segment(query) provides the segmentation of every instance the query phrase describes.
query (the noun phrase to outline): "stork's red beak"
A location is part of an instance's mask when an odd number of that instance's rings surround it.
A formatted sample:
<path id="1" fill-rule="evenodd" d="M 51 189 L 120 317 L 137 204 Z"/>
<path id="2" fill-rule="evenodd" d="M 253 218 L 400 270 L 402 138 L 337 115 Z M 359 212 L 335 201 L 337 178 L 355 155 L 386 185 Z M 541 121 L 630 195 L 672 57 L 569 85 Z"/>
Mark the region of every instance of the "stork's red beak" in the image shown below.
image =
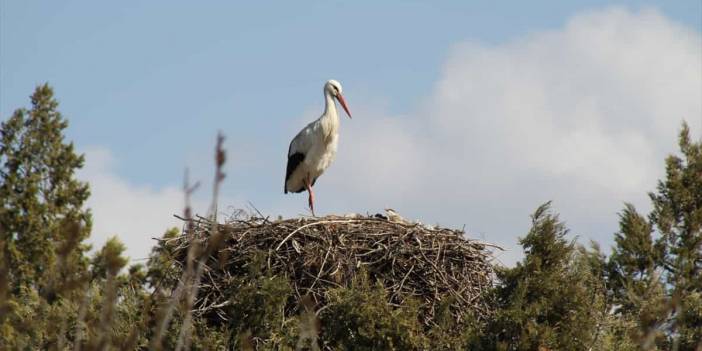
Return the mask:
<path id="1" fill-rule="evenodd" d="M 338 100 L 345 111 L 349 118 L 351 118 L 351 113 L 350 113 L 347 105 L 345 100 L 341 94 L 339 92 L 336 96 L 337 100 Z"/>

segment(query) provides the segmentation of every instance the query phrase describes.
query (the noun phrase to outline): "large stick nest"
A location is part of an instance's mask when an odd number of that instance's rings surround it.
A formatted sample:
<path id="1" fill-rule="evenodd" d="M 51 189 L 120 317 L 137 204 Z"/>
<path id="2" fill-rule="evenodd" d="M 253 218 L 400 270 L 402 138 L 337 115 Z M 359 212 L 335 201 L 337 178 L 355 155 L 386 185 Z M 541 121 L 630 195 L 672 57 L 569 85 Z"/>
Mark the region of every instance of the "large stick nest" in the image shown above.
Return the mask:
<path id="1" fill-rule="evenodd" d="M 494 275 L 490 261 L 492 256 L 488 248 L 497 246 L 465 238 L 463 231 L 429 226 L 407 221 L 391 210 L 384 215 L 363 216 L 359 215 L 270 220 L 259 216 L 238 216 L 215 226 L 213 222 L 204 218 L 190 220 L 183 235 L 173 239 L 175 257 L 183 269 L 187 264 L 187 252 L 191 242 L 206 242 L 215 230 L 224 235 L 217 251 L 212 252 L 205 265 L 194 308 L 196 313 L 224 322 L 228 319 L 225 310 L 230 298 L 223 293 L 234 277 L 245 277 L 257 254 L 266 274 L 286 277 L 292 283 L 298 302 L 307 294 L 315 301 L 318 310 L 324 308 L 328 289 L 350 286 L 357 272 L 363 267 L 372 280 L 380 282 L 386 290 L 389 304 L 397 307 L 410 297 L 420 302 L 423 312 L 420 317 L 427 327 L 431 324 L 441 301 L 451 301 L 450 311 L 459 325 L 465 312 L 470 312 L 474 318 L 486 318 L 492 311 L 483 293 L 492 286 Z M 286 316 L 296 314 L 299 305 L 293 302 L 286 309 Z"/>

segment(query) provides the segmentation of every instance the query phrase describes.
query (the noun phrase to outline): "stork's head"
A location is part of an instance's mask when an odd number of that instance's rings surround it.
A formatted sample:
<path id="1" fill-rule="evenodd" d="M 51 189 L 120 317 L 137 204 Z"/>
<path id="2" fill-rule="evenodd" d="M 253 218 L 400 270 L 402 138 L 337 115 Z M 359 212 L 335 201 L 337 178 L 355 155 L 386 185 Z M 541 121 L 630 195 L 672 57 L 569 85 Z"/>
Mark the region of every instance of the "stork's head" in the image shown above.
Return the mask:
<path id="1" fill-rule="evenodd" d="M 325 92 L 336 98 L 339 102 L 345 111 L 349 118 L 352 118 L 345 100 L 342 94 L 342 88 L 341 84 L 337 81 L 332 79 L 332 80 L 327 81 L 324 88 Z"/>

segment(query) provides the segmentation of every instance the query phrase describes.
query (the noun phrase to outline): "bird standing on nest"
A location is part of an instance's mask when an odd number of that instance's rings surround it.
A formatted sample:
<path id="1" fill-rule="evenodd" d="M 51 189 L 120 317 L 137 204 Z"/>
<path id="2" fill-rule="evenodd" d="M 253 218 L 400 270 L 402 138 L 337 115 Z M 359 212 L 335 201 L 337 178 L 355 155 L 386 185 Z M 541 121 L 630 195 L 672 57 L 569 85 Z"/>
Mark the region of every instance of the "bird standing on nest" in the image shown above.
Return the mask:
<path id="1" fill-rule="evenodd" d="M 329 166 L 335 158 L 338 141 L 339 117 L 334 99 L 339 101 L 349 118 L 352 118 L 342 92 L 341 84 L 335 80 L 328 80 L 324 86 L 325 108 L 323 114 L 316 120 L 310 123 L 297 134 L 290 143 L 284 188 L 285 193 L 291 192 L 298 193 L 307 190 L 308 194 L 308 203 L 312 214 L 314 217 L 314 193 L 312 188 L 318 178 Z"/>

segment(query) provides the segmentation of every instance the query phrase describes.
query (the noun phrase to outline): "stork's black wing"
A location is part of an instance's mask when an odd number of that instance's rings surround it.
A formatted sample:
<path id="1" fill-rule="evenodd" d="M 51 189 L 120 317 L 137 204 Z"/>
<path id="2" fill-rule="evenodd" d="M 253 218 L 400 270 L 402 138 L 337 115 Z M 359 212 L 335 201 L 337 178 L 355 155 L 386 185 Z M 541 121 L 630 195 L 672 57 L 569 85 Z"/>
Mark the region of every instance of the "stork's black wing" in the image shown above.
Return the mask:
<path id="1" fill-rule="evenodd" d="M 288 190 L 286 185 L 288 180 L 292 174 L 297 168 L 302 161 L 304 160 L 305 156 L 303 153 L 297 152 L 288 156 L 288 160 L 286 170 L 286 174 L 284 186 L 284 191 L 287 195 Z M 298 192 L 300 191 L 291 190 L 294 192 Z"/>

